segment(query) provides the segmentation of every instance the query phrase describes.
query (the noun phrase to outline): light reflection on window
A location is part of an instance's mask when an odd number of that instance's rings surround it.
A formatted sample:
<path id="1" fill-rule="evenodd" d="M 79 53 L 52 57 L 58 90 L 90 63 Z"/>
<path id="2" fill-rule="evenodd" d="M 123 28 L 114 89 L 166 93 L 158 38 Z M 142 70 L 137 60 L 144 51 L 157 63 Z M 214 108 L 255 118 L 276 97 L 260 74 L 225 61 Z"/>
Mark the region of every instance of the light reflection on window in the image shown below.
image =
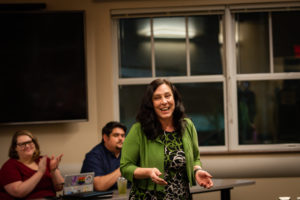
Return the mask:
<path id="1" fill-rule="evenodd" d="M 154 42 L 155 54 L 155 58 L 156 76 L 182 76 L 186 75 L 186 40 L 185 38 L 186 36 L 185 17 L 167 17 L 165 18 L 154 18 L 153 21 Z M 184 35 L 185 37 L 181 37 Z"/>

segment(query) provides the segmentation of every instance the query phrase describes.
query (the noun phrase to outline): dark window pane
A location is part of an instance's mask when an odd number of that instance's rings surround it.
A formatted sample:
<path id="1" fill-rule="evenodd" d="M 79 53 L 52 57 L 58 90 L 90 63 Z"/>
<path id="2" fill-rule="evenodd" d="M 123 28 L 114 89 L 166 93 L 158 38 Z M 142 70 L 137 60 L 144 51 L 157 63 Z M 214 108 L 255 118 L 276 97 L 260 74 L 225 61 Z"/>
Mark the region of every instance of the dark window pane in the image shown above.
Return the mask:
<path id="1" fill-rule="evenodd" d="M 294 22 L 300 22 L 300 11 L 292 11 L 290 12 L 278 12 L 272 13 L 272 25 L 273 31 L 272 29 L 273 36 L 274 60 L 274 64 L 275 72 L 300 72 L 300 26 Z"/>
<path id="2" fill-rule="evenodd" d="M 266 73 L 270 72 L 269 55 L 269 43 L 268 20 L 268 13 L 244 13 L 240 14 L 236 14 L 237 32 L 236 40 L 237 46 L 237 73 L 241 74 L 248 73 Z"/>
<path id="3" fill-rule="evenodd" d="M 190 44 L 189 45 L 190 54 L 191 72 L 192 75 L 203 75 L 218 74 L 222 74 L 222 45 L 219 40 L 219 36 L 222 34 L 220 28 L 220 16 L 216 16 L 210 15 L 212 16 L 203 16 L 189 17 L 189 25 L 188 27 Z"/>
<path id="4" fill-rule="evenodd" d="M 120 78 L 129 77 L 152 77 L 151 62 L 151 42 L 150 37 L 151 33 L 150 28 L 150 19 L 121 19 L 119 28 L 120 28 L 119 38 L 120 46 L 120 54 L 121 58 L 120 63 Z"/>
<path id="5" fill-rule="evenodd" d="M 190 117 L 194 123 L 198 133 L 199 146 L 225 145 L 224 128 L 224 118 L 223 87 L 223 83 L 189 83 L 187 84 L 176 84 L 176 88 L 178 89 L 182 96 L 188 117 Z"/>
<path id="6" fill-rule="evenodd" d="M 119 108 L 120 114 L 120 121 L 125 124 L 128 128 L 130 128 L 136 120 L 135 120 L 142 98 L 144 93 L 146 89 L 146 85 L 126 85 L 122 86 L 119 86 L 119 100 L 120 110 Z"/>
<path id="7" fill-rule="evenodd" d="M 300 130 L 300 80 L 276 80 L 274 81 L 252 81 L 250 82 L 246 81 L 238 82 L 238 112 L 239 120 L 238 118 L 239 130 L 239 144 L 269 144 L 292 143 L 300 143 L 300 138 L 299 134 Z"/>
<path id="8" fill-rule="evenodd" d="M 156 76 L 181 76 L 186 75 L 186 38 L 185 17 L 170 17 L 168 18 L 154 18 L 153 21 L 154 43 L 155 51 L 155 56 Z"/>

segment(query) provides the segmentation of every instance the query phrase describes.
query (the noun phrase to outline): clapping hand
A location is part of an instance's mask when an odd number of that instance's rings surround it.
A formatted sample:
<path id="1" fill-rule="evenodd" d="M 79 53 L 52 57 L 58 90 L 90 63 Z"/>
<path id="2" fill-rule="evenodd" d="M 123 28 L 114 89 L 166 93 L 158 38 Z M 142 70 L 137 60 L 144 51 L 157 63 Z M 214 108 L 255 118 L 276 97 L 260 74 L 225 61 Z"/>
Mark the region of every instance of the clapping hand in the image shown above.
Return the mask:
<path id="1" fill-rule="evenodd" d="M 47 164 L 47 156 L 43 156 L 40 160 L 38 164 L 38 171 L 40 171 L 43 175 L 45 173 Z"/>
<path id="2" fill-rule="evenodd" d="M 64 154 L 61 154 L 56 158 L 52 155 L 50 159 L 50 171 L 53 172 L 58 168 L 60 162 L 63 155 Z"/>

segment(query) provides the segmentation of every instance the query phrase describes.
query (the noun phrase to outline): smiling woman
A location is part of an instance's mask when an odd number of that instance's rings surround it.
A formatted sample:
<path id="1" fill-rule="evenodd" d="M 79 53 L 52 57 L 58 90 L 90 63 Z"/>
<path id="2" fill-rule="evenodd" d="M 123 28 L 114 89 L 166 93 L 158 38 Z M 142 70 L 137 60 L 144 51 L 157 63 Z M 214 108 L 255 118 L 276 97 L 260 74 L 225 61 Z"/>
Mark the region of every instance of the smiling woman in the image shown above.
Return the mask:
<path id="1" fill-rule="evenodd" d="M 168 85 L 164 84 L 161 85 L 161 86 L 157 88 L 153 94 L 153 106 L 159 120 L 164 121 L 165 121 L 171 118 L 175 108 L 174 104 L 175 104 L 171 89 Z M 172 127 L 166 127 L 166 129 L 170 129 Z M 169 130 L 172 131 L 174 130 Z"/>
<path id="2" fill-rule="evenodd" d="M 174 85 L 170 82 L 164 79 L 156 79 L 149 84 L 144 95 L 137 117 L 137 122 L 133 125 L 124 142 L 122 150 L 121 165 L 120 169 L 123 176 L 134 184 L 130 193 L 130 199 L 192 199 L 189 188 L 189 184 L 194 186 L 196 182 L 201 186 L 208 188 L 214 186 L 210 174 L 202 169 L 199 155 L 197 133 L 194 125 L 191 120 L 185 117 L 184 107 L 179 93 Z"/>
<path id="3" fill-rule="evenodd" d="M 58 168 L 62 155 L 58 156 L 57 158 L 44 156 L 40 156 L 40 148 L 36 138 L 27 130 L 16 131 L 13 137 L 9 151 L 9 155 L 10 159 L 2 166 L 0 173 L 0 199 L 16 199 L 14 198 L 30 199 L 56 196 L 56 192 L 62 189 L 64 178 L 62 177 Z"/>

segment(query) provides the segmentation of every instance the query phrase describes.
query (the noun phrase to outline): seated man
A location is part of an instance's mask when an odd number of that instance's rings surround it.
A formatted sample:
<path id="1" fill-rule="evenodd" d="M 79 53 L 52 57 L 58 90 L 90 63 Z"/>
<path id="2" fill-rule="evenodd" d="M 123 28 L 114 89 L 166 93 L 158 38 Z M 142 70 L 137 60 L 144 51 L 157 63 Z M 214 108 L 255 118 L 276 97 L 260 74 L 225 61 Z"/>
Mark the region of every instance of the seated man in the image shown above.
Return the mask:
<path id="1" fill-rule="evenodd" d="M 81 169 L 81 173 L 88 172 L 95 172 L 94 185 L 94 190 L 103 191 L 108 190 L 117 189 L 117 179 L 121 176 L 120 167 L 121 150 L 125 137 L 126 130 L 126 126 L 118 122 L 111 121 L 104 126 L 102 130 L 102 142 L 95 146 L 91 151 L 87 153 Z"/>

